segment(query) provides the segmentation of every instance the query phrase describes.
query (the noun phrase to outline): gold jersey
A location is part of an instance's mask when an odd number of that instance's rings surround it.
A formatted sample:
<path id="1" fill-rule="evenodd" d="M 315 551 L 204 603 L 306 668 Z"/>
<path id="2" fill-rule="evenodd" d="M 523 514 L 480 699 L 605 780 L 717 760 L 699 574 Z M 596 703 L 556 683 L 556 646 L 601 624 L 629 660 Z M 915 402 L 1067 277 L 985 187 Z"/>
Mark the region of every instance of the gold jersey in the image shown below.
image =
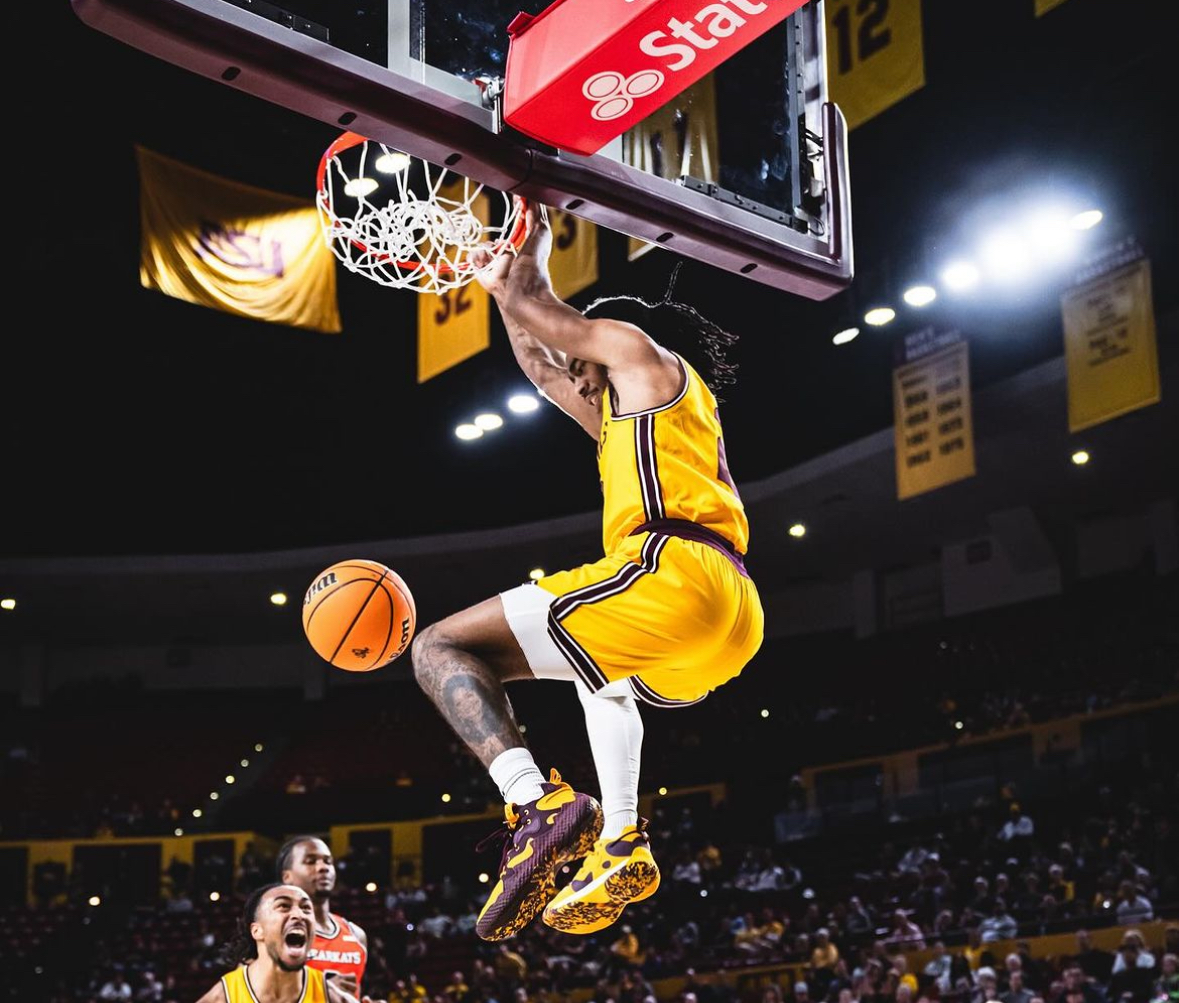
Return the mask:
<path id="1" fill-rule="evenodd" d="M 602 395 L 603 422 L 599 439 L 598 464 L 604 497 L 603 544 L 606 555 L 618 551 L 623 540 L 642 525 L 659 520 L 682 520 L 697 524 L 725 538 L 740 555 L 747 552 L 749 529 L 743 505 L 729 473 L 716 399 L 701 377 L 680 357 L 684 378 L 682 390 L 671 402 L 660 407 L 624 414 L 611 414 L 609 394 Z"/>
<path id="2" fill-rule="evenodd" d="M 227 1003 L 259 1003 L 249 982 L 248 967 L 244 965 L 224 975 L 221 981 L 225 992 Z M 295 1003 L 327 1003 L 327 993 L 323 972 L 304 966 L 303 973 L 303 988 Z"/>

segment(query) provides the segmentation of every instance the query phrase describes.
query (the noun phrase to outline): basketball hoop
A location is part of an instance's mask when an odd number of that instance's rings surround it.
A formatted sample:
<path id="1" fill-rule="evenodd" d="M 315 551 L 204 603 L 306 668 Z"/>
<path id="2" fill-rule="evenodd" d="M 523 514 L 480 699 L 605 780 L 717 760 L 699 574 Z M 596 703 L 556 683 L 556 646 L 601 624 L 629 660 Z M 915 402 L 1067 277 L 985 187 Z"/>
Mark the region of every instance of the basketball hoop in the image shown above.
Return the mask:
<path id="1" fill-rule="evenodd" d="M 350 132 L 345 132 L 324 151 L 317 173 L 317 206 L 324 237 L 335 256 L 350 270 L 385 286 L 437 293 L 460 287 L 474 278 L 473 252 L 480 248 L 496 255 L 517 252 L 526 237 L 525 199 L 485 189 L 483 185 Z"/>

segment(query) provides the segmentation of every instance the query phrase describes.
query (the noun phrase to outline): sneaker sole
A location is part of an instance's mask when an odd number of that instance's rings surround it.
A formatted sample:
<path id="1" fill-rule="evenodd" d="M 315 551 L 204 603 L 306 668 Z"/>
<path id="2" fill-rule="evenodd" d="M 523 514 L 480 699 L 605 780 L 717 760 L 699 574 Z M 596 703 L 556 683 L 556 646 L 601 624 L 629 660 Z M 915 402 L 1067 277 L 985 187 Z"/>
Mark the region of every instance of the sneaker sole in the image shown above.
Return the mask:
<path id="1" fill-rule="evenodd" d="M 592 850 L 604 822 L 604 815 L 599 804 L 594 800 L 594 809 L 587 817 L 575 840 L 564 845 L 551 848 L 537 863 L 530 881 L 522 887 L 515 899 L 505 902 L 500 920 L 489 929 L 476 931 L 484 941 L 498 941 L 514 936 L 545 908 L 557 892 L 555 880 L 558 869 L 566 863 L 583 858 Z"/>
<path id="2" fill-rule="evenodd" d="M 609 876 L 600 888 L 608 897 L 607 901 L 587 901 L 571 898 L 562 903 L 559 909 L 546 911 L 543 918 L 546 925 L 565 933 L 586 934 L 596 932 L 614 924 L 628 904 L 648 898 L 657 890 L 660 880 L 658 867 L 654 863 L 636 862 Z"/>

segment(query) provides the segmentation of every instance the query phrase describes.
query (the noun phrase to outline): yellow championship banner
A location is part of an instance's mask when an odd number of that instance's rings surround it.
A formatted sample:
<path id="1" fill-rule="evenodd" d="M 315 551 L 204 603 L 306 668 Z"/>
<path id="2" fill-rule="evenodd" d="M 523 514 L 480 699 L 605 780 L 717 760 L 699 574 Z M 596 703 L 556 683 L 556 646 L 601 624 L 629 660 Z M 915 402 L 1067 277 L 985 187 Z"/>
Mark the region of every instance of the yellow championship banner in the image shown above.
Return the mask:
<path id="1" fill-rule="evenodd" d="M 140 183 L 141 236 L 140 281 L 147 288 L 188 302 L 263 321 L 331 333 L 342 331 L 337 300 L 335 259 L 323 239 L 316 208 L 310 202 L 229 181 L 136 146 Z"/>
<path id="2" fill-rule="evenodd" d="M 955 333 L 941 334 L 925 331 L 906 339 L 905 361 L 894 370 L 894 431 L 898 498 L 902 500 L 975 475 L 975 462 L 971 407 L 968 345 Z"/>
<path id="3" fill-rule="evenodd" d="M 464 285 L 436 294 L 423 293 L 418 295 L 418 325 L 417 382 L 421 384 L 486 349 L 490 346 L 490 296 L 473 278 Z M 490 217 L 488 195 L 480 193 L 471 203 L 472 212 L 485 225 Z M 460 191 L 452 191 L 449 197 L 461 198 Z M 442 195 L 448 195 L 445 187 Z"/>
<path id="4" fill-rule="evenodd" d="M 825 0 L 829 99 L 840 106 L 850 130 L 869 120 L 922 87 L 925 83 L 923 51 L 921 0 Z"/>
<path id="5" fill-rule="evenodd" d="M 709 74 L 688 88 L 623 135 L 622 162 L 650 174 L 671 180 L 687 175 L 709 183 L 719 179 L 719 151 L 716 90 L 713 75 Z M 628 237 L 628 261 L 634 261 L 656 245 L 640 238 Z"/>
<path id="6" fill-rule="evenodd" d="M 1114 261 L 1112 269 L 1090 277 L 1061 296 L 1067 377 L 1069 428 L 1073 433 L 1160 401 L 1161 387 L 1149 260 L 1139 257 L 1130 263 Z"/>
<path id="7" fill-rule="evenodd" d="M 1039 17 L 1063 4 L 1066 0 L 1034 0 L 1035 6 L 1035 16 Z"/>
<path id="8" fill-rule="evenodd" d="M 549 271 L 555 294 L 564 301 L 597 282 L 599 277 L 598 262 L 598 242 L 596 225 L 560 210 L 550 210 L 549 219 L 553 237 Z"/>

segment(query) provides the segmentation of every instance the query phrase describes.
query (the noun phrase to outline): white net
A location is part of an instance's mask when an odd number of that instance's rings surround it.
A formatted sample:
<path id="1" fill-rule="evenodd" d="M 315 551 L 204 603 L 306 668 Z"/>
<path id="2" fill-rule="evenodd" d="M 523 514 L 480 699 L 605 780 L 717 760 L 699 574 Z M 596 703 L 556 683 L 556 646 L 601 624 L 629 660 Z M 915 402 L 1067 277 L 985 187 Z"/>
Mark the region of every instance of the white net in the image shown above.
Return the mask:
<path id="1" fill-rule="evenodd" d="M 473 252 L 481 248 L 493 254 L 515 253 L 524 232 L 523 201 L 378 143 L 347 133 L 326 152 L 320 166 L 317 205 L 324 236 L 334 255 L 350 270 L 385 286 L 438 293 L 464 285 L 474 277 Z"/>

